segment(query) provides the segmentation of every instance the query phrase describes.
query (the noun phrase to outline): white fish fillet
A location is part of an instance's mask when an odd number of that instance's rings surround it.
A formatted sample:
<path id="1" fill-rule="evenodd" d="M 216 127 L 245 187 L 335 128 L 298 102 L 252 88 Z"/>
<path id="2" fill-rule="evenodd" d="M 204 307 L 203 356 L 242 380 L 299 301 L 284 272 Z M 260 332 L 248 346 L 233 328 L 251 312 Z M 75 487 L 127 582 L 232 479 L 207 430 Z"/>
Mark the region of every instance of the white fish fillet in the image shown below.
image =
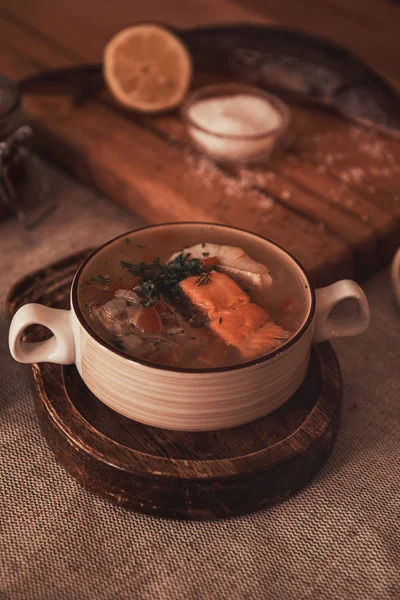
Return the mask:
<path id="1" fill-rule="evenodd" d="M 251 259 L 241 248 L 211 243 L 205 243 L 192 246 L 175 253 L 170 257 L 169 262 L 175 259 L 181 252 L 190 253 L 191 258 L 205 259 L 205 254 L 210 257 L 217 257 L 220 262 L 220 270 L 230 276 L 243 286 L 250 285 L 260 288 L 271 285 L 272 279 L 268 269 L 266 266 Z"/>

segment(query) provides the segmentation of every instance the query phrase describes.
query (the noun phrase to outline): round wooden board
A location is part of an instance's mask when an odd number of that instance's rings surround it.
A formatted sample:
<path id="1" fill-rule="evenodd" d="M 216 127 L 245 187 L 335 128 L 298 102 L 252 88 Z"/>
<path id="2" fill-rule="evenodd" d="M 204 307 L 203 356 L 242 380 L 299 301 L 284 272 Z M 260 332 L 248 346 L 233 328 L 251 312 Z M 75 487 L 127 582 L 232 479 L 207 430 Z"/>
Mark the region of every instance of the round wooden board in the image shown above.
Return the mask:
<path id="1" fill-rule="evenodd" d="M 133 510 L 165 517 L 188 519 L 212 519 L 243 514 L 283 500 L 293 494 L 319 471 L 331 453 L 339 428 L 342 387 L 339 365 L 330 344 L 325 343 L 314 346 L 306 379 L 296 394 L 282 407 L 271 415 L 250 424 L 228 430 L 194 433 L 164 430 L 137 423 L 114 412 L 101 402 L 86 388 L 74 366 L 65 367 L 44 363 L 32 366 L 36 393 L 36 407 L 43 432 L 57 459 L 77 481 L 93 492 L 113 502 Z M 67 306 L 69 285 L 74 269 L 82 259 L 80 255 L 65 260 L 32 275 L 18 283 L 8 296 L 11 313 L 21 304 L 30 301 L 46 301 L 48 305 Z M 37 339 L 42 333 L 36 329 L 27 334 L 30 340 Z"/>

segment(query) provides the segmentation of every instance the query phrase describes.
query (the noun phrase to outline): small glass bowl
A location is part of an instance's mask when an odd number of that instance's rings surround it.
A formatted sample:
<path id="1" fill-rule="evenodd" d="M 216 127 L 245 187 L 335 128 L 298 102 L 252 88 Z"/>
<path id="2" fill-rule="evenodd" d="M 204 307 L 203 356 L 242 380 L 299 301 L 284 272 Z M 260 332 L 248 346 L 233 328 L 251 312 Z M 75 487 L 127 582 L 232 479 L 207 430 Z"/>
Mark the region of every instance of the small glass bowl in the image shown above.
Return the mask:
<path id="1" fill-rule="evenodd" d="M 181 107 L 181 114 L 187 131 L 195 146 L 203 153 L 207 155 L 215 161 L 228 164 L 250 164 L 266 162 L 286 131 L 290 121 L 289 109 L 279 98 L 255 87 L 243 84 L 216 84 L 203 87 L 191 93 Z M 264 132 L 253 134 L 237 134 L 219 133 L 196 122 L 190 115 L 190 108 L 199 101 L 212 98 L 224 98 L 228 96 L 235 96 L 240 94 L 257 97 L 268 103 L 279 113 L 280 121 L 279 126 L 272 128 L 266 127 Z"/>

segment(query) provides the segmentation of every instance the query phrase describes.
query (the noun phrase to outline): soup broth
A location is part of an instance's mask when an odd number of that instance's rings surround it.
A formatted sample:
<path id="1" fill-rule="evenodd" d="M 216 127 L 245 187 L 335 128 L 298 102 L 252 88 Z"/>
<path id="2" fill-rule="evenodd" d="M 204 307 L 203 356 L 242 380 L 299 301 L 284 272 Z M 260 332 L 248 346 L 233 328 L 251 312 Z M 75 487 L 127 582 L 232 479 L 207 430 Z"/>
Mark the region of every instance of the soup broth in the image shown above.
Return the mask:
<path id="1" fill-rule="evenodd" d="M 308 283 L 301 269 L 280 249 L 256 236 L 232 229 L 221 229 L 216 226 L 186 225 L 178 237 L 175 225 L 140 230 L 117 239 L 104 247 L 86 264 L 79 277 L 78 290 L 79 306 L 89 326 L 106 341 L 121 351 L 132 357 L 172 367 L 199 369 L 229 366 L 250 361 L 273 352 L 288 342 L 304 323 L 309 312 L 310 294 Z"/>

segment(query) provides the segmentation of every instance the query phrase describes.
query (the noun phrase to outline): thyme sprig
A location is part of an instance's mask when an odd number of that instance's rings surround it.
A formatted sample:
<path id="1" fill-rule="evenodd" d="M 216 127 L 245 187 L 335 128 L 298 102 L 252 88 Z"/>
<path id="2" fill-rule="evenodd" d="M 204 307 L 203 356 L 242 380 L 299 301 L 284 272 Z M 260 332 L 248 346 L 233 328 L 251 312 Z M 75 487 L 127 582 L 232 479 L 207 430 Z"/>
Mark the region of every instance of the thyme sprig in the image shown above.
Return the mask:
<path id="1" fill-rule="evenodd" d="M 198 286 L 201 286 L 206 285 L 212 281 L 210 272 L 208 271 L 204 271 L 195 282 Z"/>

